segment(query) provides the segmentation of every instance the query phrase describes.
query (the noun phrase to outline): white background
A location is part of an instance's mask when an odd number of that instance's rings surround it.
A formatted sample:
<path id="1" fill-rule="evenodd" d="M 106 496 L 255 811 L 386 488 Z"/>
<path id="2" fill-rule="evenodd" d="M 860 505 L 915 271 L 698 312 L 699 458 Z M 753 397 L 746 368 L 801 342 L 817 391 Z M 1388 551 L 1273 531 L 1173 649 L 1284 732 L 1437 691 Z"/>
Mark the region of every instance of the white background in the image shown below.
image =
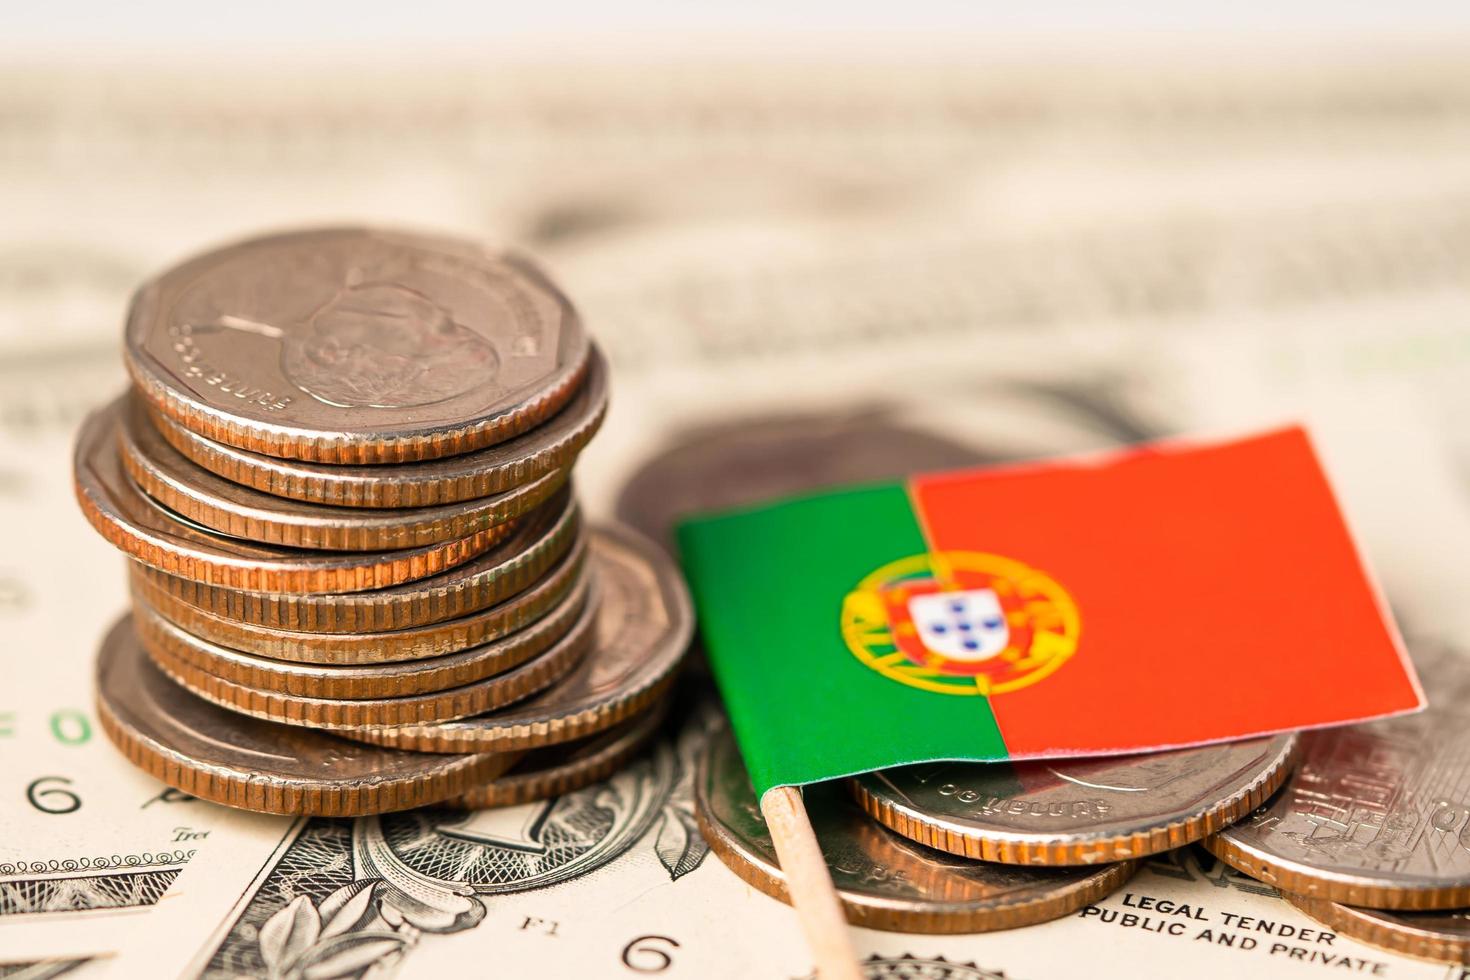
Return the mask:
<path id="1" fill-rule="evenodd" d="M 496 40 L 551 39 L 602 47 L 612 40 L 637 48 L 691 35 L 790 35 L 817 44 L 855 35 L 875 44 L 902 42 L 893 34 L 996 35 L 1087 40 L 1179 40 L 1179 35 L 1258 34 L 1265 43 L 1285 32 L 1296 39 L 1351 34 L 1378 39 L 1390 34 L 1418 38 L 1470 31 L 1470 4 L 1453 0 L 1350 2 L 1339 0 L 1239 3 L 1158 0 L 1112 3 L 1064 0 L 966 2 L 962 0 L 857 0 L 801 3 L 761 0 L 733 3 L 679 2 L 672 0 L 559 0 L 530 3 L 470 3 L 452 0 L 417 0 L 411 3 L 355 3 L 338 0 L 273 0 L 203 4 L 190 0 L 120 3 L 110 0 L 7 3 L 0 4 L 0 50 L 43 57 L 62 56 L 84 49 L 141 50 L 161 47 L 270 45 L 272 49 L 425 44 L 458 46 Z"/>

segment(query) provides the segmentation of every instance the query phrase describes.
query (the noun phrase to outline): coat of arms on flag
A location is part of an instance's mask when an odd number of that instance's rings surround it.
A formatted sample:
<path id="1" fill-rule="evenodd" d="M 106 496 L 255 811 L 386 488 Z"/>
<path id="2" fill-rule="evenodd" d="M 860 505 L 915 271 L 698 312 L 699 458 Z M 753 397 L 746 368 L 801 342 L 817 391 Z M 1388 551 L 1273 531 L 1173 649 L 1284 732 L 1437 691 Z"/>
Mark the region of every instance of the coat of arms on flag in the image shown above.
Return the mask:
<path id="1" fill-rule="evenodd" d="M 843 602 L 841 631 L 851 652 L 866 665 L 895 681 L 937 693 L 986 696 L 1029 686 L 1057 669 L 1076 649 L 1081 622 L 1074 602 L 1055 581 L 1017 561 L 972 551 L 919 554 L 886 564 L 864 578 Z"/>

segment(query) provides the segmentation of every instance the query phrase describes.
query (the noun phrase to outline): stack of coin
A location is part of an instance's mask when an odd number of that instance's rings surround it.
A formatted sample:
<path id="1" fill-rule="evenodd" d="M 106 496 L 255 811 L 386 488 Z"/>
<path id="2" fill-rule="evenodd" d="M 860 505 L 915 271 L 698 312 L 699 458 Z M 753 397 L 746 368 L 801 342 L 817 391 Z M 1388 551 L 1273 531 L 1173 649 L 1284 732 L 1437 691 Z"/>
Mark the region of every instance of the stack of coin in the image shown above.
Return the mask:
<path id="1" fill-rule="evenodd" d="M 1470 963 L 1470 707 L 1470 664 L 1443 650 L 1437 656 L 1427 652 L 1417 665 L 1431 703 L 1423 713 L 1305 734 L 1302 763 L 1280 792 L 1247 819 L 1205 840 L 1206 846 L 1231 867 L 1281 890 L 1288 901 L 1336 932 L 1392 951 L 1434 960 Z"/>
<path id="2" fill-rule="evenodd" d="M 132 615 L 112 629 L 97 659 L 98 709 L 108 735 L 134 762 L 182 791 L 230 805 L 277 813 L 356 815 L 439 802 L 478 808 L 524 802 L 603 778 L 629 758 L 657 728 L 659 695 L 671 682 L 693 628 L 680 575 L 657 548 L 623 528 L 585 528 L 569 483 L 570 469 L 603 420 L 608 400 L 608 366 L 561 291 L 524 258 L 455 240 L 352 228 L 263 237 L 205 254 L 168 271 L 138 291 L 127 319 L 124 349 L 133 389 L 83 423 L 74 459 L 78 501 L 93 527 L 131 558 Z"/>
<path id="3" fill-rule="evenodd" d="M 1249 814 L 1289 777 L 1297 754 L 1298 736 L 1291 734 L 1213 746 L 1119 757 L 996 764 L 940 763 L 902 767 L 854 777 L 845 791 L 835 784 L 808 788 L 805 802 L 850 922 L 871 928 L 918 932 L 975 932 L 1017 927 L 1061 917 L 1105 896 L 1126 881 L 1141 859 L 1196 841 Z M 749 884 L 784 899 L 785 885 L 748 779 L 727 735 L 705 758 L 698 785 L 697 818 L 713 850 Z"/>

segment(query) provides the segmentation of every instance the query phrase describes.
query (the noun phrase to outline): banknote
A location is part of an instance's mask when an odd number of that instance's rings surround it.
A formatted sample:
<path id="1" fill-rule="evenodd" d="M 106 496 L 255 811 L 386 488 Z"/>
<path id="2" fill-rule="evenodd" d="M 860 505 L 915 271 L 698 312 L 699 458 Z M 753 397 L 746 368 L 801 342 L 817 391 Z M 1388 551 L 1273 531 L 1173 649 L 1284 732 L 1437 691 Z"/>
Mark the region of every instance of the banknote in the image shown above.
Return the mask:
<path id="1" fill-rule="evenodd" d="M 288 827 L 242 893 L 223 888 L 210 907 L 220 918 L 177 975 L 192 977 L 283 976 L 427 978 L 454 974 L 487 962 L 509 975 L 585 976 L 809 977 L 811 964 L 791 909 L 752 889 L 678 830 L 687 804 L 687 755 L 708 731 L 699 719 L 689 719 L 644 759 L 604 784 L 541 803 L 483 814 L 430 810 L 352 821 L 314 820 Z M 972 936 L 916 936 L 854 930 L 869 978 L 928 976 L 972 980 L 1070 976 L 1085 964 L 1089 977 L 1177 976 L 1235 977 L 1250 969 L 1281 977 L 1312 977 L 1329 968 L 1347 974 L 1407 978 L 1457 978 L 1460 970 L 1380 952 L 1334 934 L 1292 909 L 1270 889 L 1225 867 L 1203 850 L 1191 848 L 1151 861 L 1114 895 L 1063 920 L 1019 930 Z M 143 937 L 111 962 L 111 976 L 124 976 L 130 963 L 173 969 L 181 958 L 174 944 L 148 955 Z M 179 885 L 196 901 L 211 888 L 190 889 L 206 872 L 200 864 Z"/>
<path id="2" fill-rule="evenodd" d="M 0 519 L 8 529 L 0 561 L 0 619 L 7 641 L 0 696 L 0 827 L 0 959 L 107 954 L 157 906 L 183 868 L 198 855 L 229 848 L 262 826 L 262 818 L 193 801 L 124 765 L 100 729 L 93 707 L 90 655 L 100 633 L 127 601 L 120 562 L 92 550 L 88 529 L 69 504 L 69 439 L 60 431 L 35 439 L 0 433 L 0 456 L 14 475 L 0 495 Z"/>
<path id="3" fill-rule="evenodd" d="M 1457 594 L 1470 550 L 1464 372 L 1470 356 L 1470 79 L 1456 50 L 1366 60 L 1345 52 L 1270 59 L 1236 48 L 1152 64 L 1124 58 L 1084 65 L 973 58 L 942 63 L 875 58 L 573 64 L 553 54 L 509 64 L 279 64 L 270 73 L 199 64 L 7 66 L 0 91 L 0 375 L 0 617 L 7 643 L 0 717 L 0 975 L 35 977 L 428 977 L 498 969 L 510 975 L 804 977 L 813 969 L 790 909 L 746 887 L 705 850 L 691 819 L 690 766 L 718 713 L 695 668 L 685 709 L 646 757 L 606 783 L 544 803 L 472 816 L 440 809 L 342 822 L 252 816 L 181 798 L 133 771 L 105 742 L 91 706 L 90 660 L 106 624 L 126 606 L 122 567 L 77 517 L 68 486 L 70 437 L 82 415 L 123 386 L 116 339 L 130 289 L 184 252 L 265 227 L 351 220 L 434 226 L 519 242 L 543 256 L 576 300 L 613 363 L 614 412 L 577 473 L 590 512 L 626 520 L 663 539 L 680 513 L 838 482 L 1097 448 L 1185 431 L 1307 414 L 1397 615 L 1418 642 L 1464 646 L 1470 634 Z M 1459 973 L 1331 937 L 1268 891 L 1191 850 L 1149 863 L 1121 892 L 1069 919 L 1012 933 L 955 938 L 859 933 L 869 976 L 1004 977 L 1191 975 L 1454 977 Z"/>

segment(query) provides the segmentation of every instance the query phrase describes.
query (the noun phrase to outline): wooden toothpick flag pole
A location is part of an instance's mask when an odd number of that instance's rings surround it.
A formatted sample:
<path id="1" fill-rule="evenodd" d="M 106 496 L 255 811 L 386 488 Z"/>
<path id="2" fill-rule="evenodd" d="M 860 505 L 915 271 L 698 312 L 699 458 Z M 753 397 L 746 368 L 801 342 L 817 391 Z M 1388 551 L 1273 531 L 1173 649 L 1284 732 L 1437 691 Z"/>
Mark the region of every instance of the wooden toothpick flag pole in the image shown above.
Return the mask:
<path id="1" fill-rule="evenodd" d="M 800 789 L 788 786 L 771 788 L 761 797 L 761 811 L 771 835 L 792 903 L 796 910 L 815 961 L 819 980 L 861 980 L 862 976 L 841 905 L 806 811 Z"/>

